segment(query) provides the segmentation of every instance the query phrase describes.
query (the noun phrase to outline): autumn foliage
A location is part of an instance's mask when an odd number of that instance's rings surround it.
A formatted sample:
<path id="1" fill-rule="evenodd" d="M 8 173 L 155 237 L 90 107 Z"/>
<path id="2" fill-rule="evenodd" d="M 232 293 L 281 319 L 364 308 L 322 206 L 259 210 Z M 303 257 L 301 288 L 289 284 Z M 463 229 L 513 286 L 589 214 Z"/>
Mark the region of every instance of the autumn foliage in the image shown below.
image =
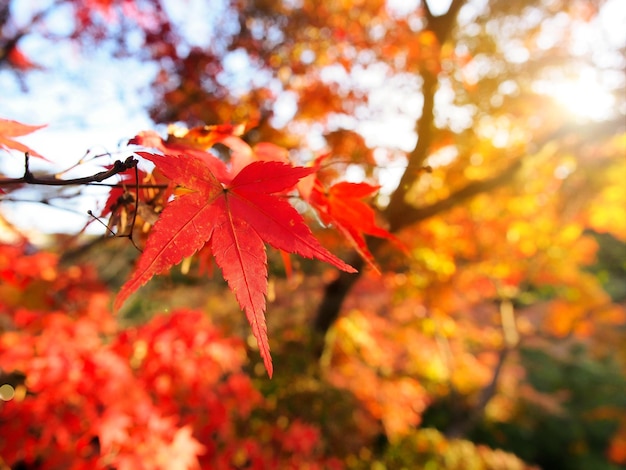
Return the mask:
<path id="1" fill-rule="evenodd" d="M 29 44 L 69 46 L 77 58 L 101 48 L 117 60 L 135 60 L 151 67 L 151 129 L 131 129 L 115 151 L 89 152 L 65 169 L 27 139 L 55 128 L 6 115 L 0 121 L 0 469 L 395 469 L 615 469 L 626 463 L 626 184 L 626 136 L 622 73 L 623 47 L 588 33 L 609 28 L 616 1 L 452 1 L 444 13 L 434 11 L 433 2 L 335 1 L 268 2 L 260 0 L 195 3 L 192 9 L 212 5 L 193 26 L 162 0 L 58 0 L 28 16 L 12 2 L 0 10 L 0 80 L 8 73 L 28 93 L 29 77 L 47 77 L 48 57 L 37 57 Z M 60 206 L 69 200 L 90 200 L 81 233 L 36 235 L 21 227 L 11 205 Z M 562 97 L 575 77 L 585 92 Z M 57 14 L 72 20 L 59 29 Z"/>
<path id="2" fill-rule="evenodd" d="M 298 420 L 278 427 L 251 423 L 251 412 L 264 407 L 264 400 L 242 368 L 247 359 L 241 340 L 225 337 L 202 312 L 182 310 L 159 316 L 137 328 L 119 329 L 110 309 L 110 295 L 91 269 L 77 266 L 66 269 L 59 267 L 57 257 L 46 253 L 26 254 L 27 246 L 2 246 L 0 250 L 1 302 L 5 328 L 0 343 L 0 362 L 5 366 L 3 380 L 13 382 L 14 395 L 1 406 L 0 454 L 5 464 L 12 467 L 20 463 L 41 468 L 107 468 L 112 465 L 121 469 L 152 468 L 205 468 L 228 469 L 238 466 L 296 468 L 339 468 L 338 461 L 324 458 L 319 449 L 319 430 Z"/>

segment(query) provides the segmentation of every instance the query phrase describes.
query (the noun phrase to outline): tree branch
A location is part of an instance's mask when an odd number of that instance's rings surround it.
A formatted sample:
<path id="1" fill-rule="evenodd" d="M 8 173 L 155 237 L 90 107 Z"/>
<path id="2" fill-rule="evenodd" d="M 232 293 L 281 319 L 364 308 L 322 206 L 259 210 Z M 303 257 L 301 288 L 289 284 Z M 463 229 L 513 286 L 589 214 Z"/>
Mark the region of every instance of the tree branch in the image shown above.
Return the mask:
<path id="1" fill-rule="evenodd" d="M 416 181 L 420 174 L 417 170 L 421 168 L 428 155 L 433 138 L 434 104 L 434 99 L 438 82 L 436 77 L 431 71 L 423 71 L 422 76 L 423 82 L 422 86 L 423 106 L 422 113 L 415 125 L 415 131 L 418 136 L 417 142 L 414 148 L 407 157 L 407 167 L 404 172 L 398 186 L 391 197 L 389 207 L 401 207 L 405 205 L 405 198 L 407 193 Z"/>
<path id="2" fill-rule="evenodd" d="M 513 158 L 513 163 L 497 175 L 489 179 L 473 182 L 444 199 L 423 207 L 415 207 L 408 204 L 403 200 L 394 205 L 390 203 L 383 213 L 390 226 L 389 230 L 393 233 L 403 228 L 443 212 L 474 196 L 494 189 L 511 180 L 521 167 L 523 160 L 528 152 L 524 151 Z M 626 131 L 626 126 L 622 120 L 618 118 L 614 120 L 583 125 L 575 123 L 565 125 L 539 139 L 533 141 L 531 152 L 535 152 L 551 142 L 573 136 L 568 145 L 575 147 L 582 141 L 599 140 Z M 417 176 L 418 172 L 412 172 Z"/>
<path id="3" fill-rule="evenodd" d="M 322 300 L 318 307 L 314 322 L 314 330 L 321 335 L 319 338 L 320 343 L 315 345 L 316 353 L 319 358 L 323 350 L 324 336 L 338 317 L 339 312 L 345 298 L 352 287 L 360 277 L 365 265 L 364 259 L 355 253 L 347 262 L 356 269 L 357 273 L 348 273 L 344 271 L 339 272 L 338 276 L 326 286 Z"/>
<path id="4" fill-rule="evenodd" d="M 470 183 L 453 193 L 447 198 L 423 207 L 414 207 L 409 205 L 402 199 L 397 198 L 395 204 L 389 204 L 383 214 L 390 224 L 389 231 L 394 233 L 408 226 L 442 213 L 477 195 L 493 190 L 505 184 L 512 179 L 520 168 L 527 151 L 514 158 L 510 166 L 491 178 Z M 326 287 L 323 298 L 316 313 L 314 327 L 320 341 L 339 315 L 342 304 L 352 287 L 360 277 L 364 263 L 361 257 L 354 255 L 348 262 L 359 271 L 355 274 L 341 273 L 330 283 Z M 623 122 L 620 118 L 610 121 L 584 125 L 571 123 L 560 128 L 533 142 L 534 152 L 553 141 L 576 136 L 568 145 L 577 145 L 579 141 L 591 139 L 598 140 L 623 132 L 625 127 Z M 368 238 L 368 244 L 373 254 L 386 242 L 377 238 Z M 315 345 L 320 353 L 323 344 Z"/>
<path id="5" fill-rule="evenodd" d="M 419 169 L 423 166 L 426 159 L 429 155 L 435 132 L 434 125 L 434 117 L 435 95 L 439 84 L 437 71 L 425 66 L 421 67 L 423 106 L 421 115 L 415 124 L 415 132 L 419 136 L 415 146 L 407 157 L 407 167 L 397 188 L 391 196 L 389 207 L 395 208 L 402 212 L 406 204 L 405 199 L 407 193 L 420 175 Z M 426 14 L 427 24 L 425 29 L 433 32 L 437 38 L 439 44 L 443 44 L 449 37 L 456 22 L 456 18 L 461 7 L 465 4 L 466 0 L 454 0 L 449 9 L 445 14 L 437 17 L 433 16 L 426 1 Z"/>
<path id="6" fill-rule="evenodd" d="M 480 420 L 484 414 L 485 409 L 490 400 L 496 394 L 498 382 L 507 357 L 512 350 L 510 347 L 505 347 L 498 352 L 498 360 L 494 368 L 493 374 L 491 379 L 485 387 L 481 389 L 475 404 L 471 409 L 469 414 L 461 421 L 452 422 L 444 432 L 447 438 L 463 438 Z"/>
<path id="7" fill-rule="evenodd" d="M 445 199 L 436 202 L 430 205 L 422 207 L 413 207 L 407 204 L 403 204 L 402 207 L 391 207 L 390 204 L 384 213 L 390 225 L 390 232 L 396 232 L 406 227 L 434 216 L 454 207 L 459 204 L 475 196 L 492 190 L 502 185 L 511 180 L 517 171 L 521 168 L 522 161 L 520 157 L 513 163 L 499 174 L 491 178 L 480 181 L 473 182 L 458 190 Z"/>
<path id="8" fill-rule="evenodd" d="M 467 0 L 453 0 L 448 10 L 445 14 L 438 16 L 433 15 L 428 3 L 424 0 L 423 4 L 425 7 L 425 14 L 428 24 L 428 28 L 434 32 L 440 44 L 448 39 L 456 22 L 457 16 L 460 10 Z"/>
<path id="9" fill-rule="evenodd" d="M 130 169 L 135 168 L 138 162 L 133 156 L 129 157 L 123 162 L 119 160 L 115 161 L 111 169 L 97 173 L 93 175 L 84 177 L 68 179 L 60 179 L 53 175 L 51 176 L 37 177 L 31 173 L 29 166 L 29 156 L 27 152 L 25 155 L 25 166 L 24 175 L 19 178 L 0 179 L 0 187 L 7 186 L 24 184 L 54 186 L 60 186 L 83 185 L 97 182 L 101 182 L 111 177 L 124 172 Z"/>

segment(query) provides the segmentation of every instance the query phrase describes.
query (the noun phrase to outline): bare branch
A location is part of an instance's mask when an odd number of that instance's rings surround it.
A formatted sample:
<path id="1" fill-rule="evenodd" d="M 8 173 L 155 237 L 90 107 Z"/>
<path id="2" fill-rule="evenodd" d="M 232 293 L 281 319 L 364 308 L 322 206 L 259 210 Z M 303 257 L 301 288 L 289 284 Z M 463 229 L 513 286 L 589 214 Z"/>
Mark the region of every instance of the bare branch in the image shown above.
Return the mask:
<path id="1" fill-rule="evenodd" d="M 129 157 L 123 162 L 119 160 L 115 161 L 111 169 L 97 173 L 93 175 L 84 177 L 68 179 L 60 179 L 53 175 L 52 176 L 36 177 L 30 172 L 29 163 L 29 156 L 27 152 L 25 155 L 25 166 L 24 175 L 19 178 L 0 179 L 0 186 L 6 186 L 26 184 L 35 185 L 58 186 L 84 185 L 92 183 L 101 182 L 111 177 L 124 172 L 130 169 L 135 168 L 138 162 L 133 156 Z"/>
<path id="2" fill-rule="evenodd" d="M 445 434 L 448 438 L 462 438 L 470 431 L 472 427 L 476 425 L 484 415 L 485 409 L 490 400 L 494 397 L 497 391 L 498 382 L 506 360 L 512 350 L 510 347 L 505 347 L 499 351 L 497 363 L 495 365 L 492 377 L 488 384 L 481 389 L 476 401 L 469 414 L 465 419 L 459 422 L 453 423 L 446 429 Z"/>
<path id="3" fill-rule="evenodd" d="M 436 202 L 430 205 L 416 208 L 406 204 L 399 206 L 393 206 L 389 205 L 385 215 L 390 225 L 390 232 L 396 232 L 403 228 L 441 213 L 456 206 L 461 203 L 477 195 L 496 189 L 512 179 L 516 172 L 521 168 L 522 160 L 518 159 L 499 174 L 489 179 L 473 182 L 453 193 L 445 199 Z"/>

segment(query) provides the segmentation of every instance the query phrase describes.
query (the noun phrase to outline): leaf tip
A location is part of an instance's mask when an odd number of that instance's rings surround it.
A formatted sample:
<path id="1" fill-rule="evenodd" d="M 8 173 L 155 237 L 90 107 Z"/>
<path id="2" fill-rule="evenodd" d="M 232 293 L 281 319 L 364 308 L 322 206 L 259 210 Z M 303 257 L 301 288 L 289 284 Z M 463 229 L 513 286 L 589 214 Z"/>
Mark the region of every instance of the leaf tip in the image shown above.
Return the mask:
<path id="1" fill-rule="evenodd" d="M 113 312 L 118 312 L 124 304 L 128 298 L 129 294 L 124 292 L 123 288 L 116 296 L 113 303 Z"/>
<path id="2" fill-rule="evenodd" d="M 272 378 L 273 374 L 273 365 L 269 345 L 268 339 L 266 330 L 256 338 L 260 353 L 265 368 L 270 379 Z"/>
<path id="3" fill-rule="evenodd" d="M 273 365 L 271 359 L 271 357 L 270 356 L 267 362 L 265 362 L 265 357 L 264 359 L 264 363 L 269 379 L 272 379 L 273 375 Z"/>

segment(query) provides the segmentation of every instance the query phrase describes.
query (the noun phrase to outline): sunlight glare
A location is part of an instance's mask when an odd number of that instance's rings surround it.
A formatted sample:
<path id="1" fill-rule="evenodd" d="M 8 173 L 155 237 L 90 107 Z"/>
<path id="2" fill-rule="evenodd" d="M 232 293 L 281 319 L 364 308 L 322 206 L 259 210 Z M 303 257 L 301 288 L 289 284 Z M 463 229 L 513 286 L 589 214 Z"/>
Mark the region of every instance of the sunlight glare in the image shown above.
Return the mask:
<path id="1" fill-rule="evenodd" d="M 575 79 L 552 83 L 545 92 L 553 97 L 570 113 L 576 117 L 595 120 L 600 120 L 605 119 L 611 114 L 615 104 L 615 100 L 614 96 L 601 86 L 594 72 L 590 70 L 582 73 Z"/>

